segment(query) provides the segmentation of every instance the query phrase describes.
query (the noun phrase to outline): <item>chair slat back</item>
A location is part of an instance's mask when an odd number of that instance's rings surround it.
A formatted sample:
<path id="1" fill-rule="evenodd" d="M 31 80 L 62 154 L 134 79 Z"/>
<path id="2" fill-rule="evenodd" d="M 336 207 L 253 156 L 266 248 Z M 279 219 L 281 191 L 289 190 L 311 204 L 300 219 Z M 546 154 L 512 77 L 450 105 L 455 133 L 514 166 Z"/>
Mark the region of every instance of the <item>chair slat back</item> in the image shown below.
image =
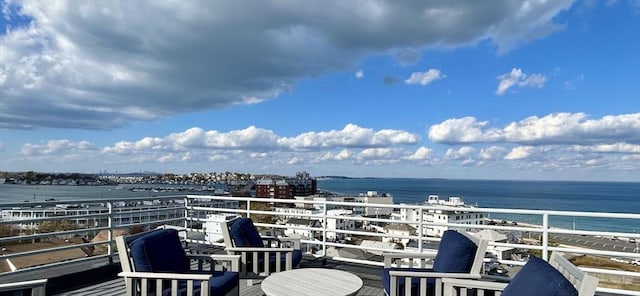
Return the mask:
<path id="1" fill-rule="evenodd" d="M 234 243 L 230 233 L 230 228 L 232 224 L 238 221 L 238 220 L 242 218 L 239 216 L 227 221 L 220 222 L 221 230 L 226 248 L 231 248 L 235 247 L 235 243 Z"/>
<path id="2" fill-rule="evenodd" d="M 462 234 L 468 238 L 476 244 L 477 248 L 476 254 L 470 272 L 472 274 L 479 274 L 483 266 L 483 261 L 488 245 L 488 241 L 477 237 L 465 231 L 457 230 Z"/>
<path id="3" fill-rule="evenodd" d="M 587 274 L 564 257 L 564 254 L 560 252 L 553 252 L 549 261 L 550 265 L 557 269 L 564 277 L 576 287 L 580 296 L 593 296 L 597 287 L 599 279 Z"/>

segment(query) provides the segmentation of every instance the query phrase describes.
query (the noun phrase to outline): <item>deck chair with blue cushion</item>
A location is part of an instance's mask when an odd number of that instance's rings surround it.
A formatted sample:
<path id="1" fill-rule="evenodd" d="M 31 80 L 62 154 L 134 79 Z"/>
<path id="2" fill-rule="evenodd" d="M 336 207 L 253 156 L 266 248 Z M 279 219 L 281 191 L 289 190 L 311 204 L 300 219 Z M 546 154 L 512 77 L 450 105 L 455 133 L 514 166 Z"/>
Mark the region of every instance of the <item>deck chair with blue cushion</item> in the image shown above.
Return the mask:
<path id="1" fill-rule="evenodd" d="M 382 277 L 383 285 L 386 295 L 392 296 L 441 295 L 442 291 L 442 279 L 447 277 L 466 278 L 480 278 L 483 260 L 487 246 L 487 241 L 473 236 L 463 231 L 449 230 L 444 232 L 436 254 L 416 253 L 384 253 L 384 267 Z"/>
<path id="2" fill-rule="evenodd" d="M 202 255 L 186 254 L 176 229 L 158 229 L 133 235 L 116 237 L 116 240 L 122 271 L 119 275 L 125 279 L 127 295 L 183 295 L 187 296 L 196 295 L 204 296 L 213 295 L 239 295 L 239 256 L 222 255 Z"/>
<path id="3" fill-rule="evenodd" d="M 300 249 L 300 243 L 299 239 L 280 238 L 269 236 L 263 236 L 258 231 L 250 218 L 243 218 L 239 217 L 229 221 L 221 222 L 221 228 L 225 244 L 225 249 L 229 255 L 241 255 L 240 272 L 241 279 L 258 279 L 267 277 L 272 273 L 292 269 L 298 267 L 302 259 L 302 253 Z M 247 282 L 252 285 L 252 280 Z"/>
<path id="4" fill-rule="evenodd" d="M 468 295 L 474 293 L 477 295 L 516 296 L 542 296 L 546 295 L 563 296 L 594 296 L 598 283 L 598 279 L 585 273 L 565 258 L 562 253 L 557 252 L 553 252 L 548 262 L 536 257 L 532 257 L 518 273 L 513 278 L 509 283 L 504 283 L 474 280 L 460 279 L 443 279 L 445 296 L 464 295 Z"/>

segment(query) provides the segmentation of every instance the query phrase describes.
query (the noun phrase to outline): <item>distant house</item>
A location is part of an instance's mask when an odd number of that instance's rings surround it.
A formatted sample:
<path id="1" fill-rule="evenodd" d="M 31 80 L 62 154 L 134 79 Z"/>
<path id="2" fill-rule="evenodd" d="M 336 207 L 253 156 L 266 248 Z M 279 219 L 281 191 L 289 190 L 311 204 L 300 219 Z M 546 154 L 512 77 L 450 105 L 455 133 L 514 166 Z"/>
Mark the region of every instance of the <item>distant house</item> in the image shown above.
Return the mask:
<path id="1" fill-rule="evenodd" d="M 307 228 L 321 228 L 320 222 L 316 220 L 296 218 L 288 219 L 284 225 L 288 227 L 284 231 L 285 236 L 291 236 L 298 235 L 307 238 L 314 238 L 316 235 L 316 231 L 310 230 Z"/>
<path id="2" fill-rule="evenodd" d="M 409 236 L 416 233 L 416 228 L 407 224 L 394 223 L 390 223 L 384 227 L 385 233 L 391 235 L 387 237 L 383 237 L 382 242 L 392 242 L 401 243 L 405 245 L 410 241 Z"/>

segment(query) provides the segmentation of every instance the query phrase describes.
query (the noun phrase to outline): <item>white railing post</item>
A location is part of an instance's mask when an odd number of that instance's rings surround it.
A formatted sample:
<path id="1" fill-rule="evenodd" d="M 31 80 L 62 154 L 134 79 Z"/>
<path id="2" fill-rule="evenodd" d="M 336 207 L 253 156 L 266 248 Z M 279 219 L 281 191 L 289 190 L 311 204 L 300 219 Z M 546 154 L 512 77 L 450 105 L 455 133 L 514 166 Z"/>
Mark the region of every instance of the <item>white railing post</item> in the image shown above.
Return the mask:
<path id="1" fill-rule="evenodd" d="M 548 260 L 548 246 L 549 248 L 548 241 L 548 235 L 549 235 L 548 231 L 549 223 L 548 224 L 549 214 L 544 212 L 543 217 L 543 223 L 542 228 L 543 226 L 542 239 L 543 250 L 542 253 L 542 257 L 544 260 Z"/>
<path id="2" fill-rule="evenodd" d="M 112 242 L 114 241 L 114 229 L 113 225 L 114 225 L 113 221 L 114 217 L 113 212 L 113 202 L 111 201 L 107 201 L 106 204 L 107 204 L 108 216 L 107 222 L 108 230 L 108 238 L 109 244 L 107 244 L 107 249 L 109 256 L 109 260 L 111 264 L 113 260 L 114 251 Z"/>
<path id="3" fill-rule="evenodd" d="M 323 212 L 322 216 L 323 222 L 323 233 L 322 242 L 323 256 L 327 256 L 326 255 L 327 230 L 328 225 L 327 218 L 327 204 L 326 199 L 324 199 L 323 204 Z"/>
<path id="4" fill-rule="evenodd" d="M 423 213 L 423 209 L 424 208 L 420 207 L 418 209 L 419 218 L 420 217 L 418 225 L 419 230 L 418 231 L 419 236 L 418 241 L 418 249 L 421 254 L 423 250 L 423 238 L 424 234 L 423 225 L 424 218 Z"/>
<path id="5" fill-rule="evenodd" d="M 188 220 L 187 218 L 189 217 L 188 212 L 189 204 L 189 200 L 188 196 L 185 196 L 184 201 L 185 207 L 183 212 L 184 220 L 184 228 L 187 229 L 188 229 Z"/>
<path id="6" fill-rule="evenodd" d="M 247 218 L 250 218 L 251 216 L 251 200 L 247 200 L 246 207 Z"/>

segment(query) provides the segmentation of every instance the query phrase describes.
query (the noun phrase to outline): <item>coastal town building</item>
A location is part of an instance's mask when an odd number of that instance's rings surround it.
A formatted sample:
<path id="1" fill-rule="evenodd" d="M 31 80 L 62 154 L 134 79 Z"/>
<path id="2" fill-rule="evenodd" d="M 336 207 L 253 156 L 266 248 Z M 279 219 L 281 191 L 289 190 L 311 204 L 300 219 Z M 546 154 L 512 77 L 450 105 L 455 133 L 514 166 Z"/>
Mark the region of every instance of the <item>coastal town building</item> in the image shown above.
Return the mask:
<path id="1" fill-rule="evenodd" d="M 109 207 L 104 203 L 61 203 L 50 206 L 28 206 L 16 207 L 0 211 L 1 220 L 6 221 L 14 221 L 28 219 L 59 217 L 69 217 L 64 220 L 74 224 L 81 228 L 88 227 L 103 227 L 108 225 L 108 219 L 103 216 L 97 218 L 92 216 L 109 213 Z M 114 202 L 111 209 L 113 218 L 113 226 L 127 225 L 134 224 L 175 219 L 184 215 L 184 202 L 181 200 L 148 200 L 149 201 Z M 239 202 L 230 200 L 207 200 L 203 201 L 199 201 L 199 205 L 212 207 L 235 208 L 239 207 Z M 36 221 L 28 223 L 20 223 L 18 226 L 22 229 L 29 229 L 37 227 Z M 194 211 L 193 215 L 198 215 Z"/>
<path id="2" fill-rule="evenodd" d="M 391 236 L 381 238 L 383 242 L 390 242 L 401 243 L 404 247 L 410 241 L 409 236 L 416 234 L 416 228 L 407 224 L 402 224 L 392 223 L 385 226 L 384 229 L 385 233 Z"/>
<path id="3" fill-rule="evenodd" d="M 441 237 L 445 231 L 454 228 L 443 224 L 482 225 L 487 213 L 478 212 L 469 210 L 476 207 L 464 203 L 460 197 L 451 197 L 447 200 L 440 199 L 438 195 L 429 195 L 426 201 L 421 207 L 411 208 L 401 208 L 399 212 L 392 214 L 392 220 L 415 222 L 418 226 L 422 220 L 422 232 L 428 236 Z M 454 229 L 461 229 L 473 233 L 476 229 L 468 228 L 456 228 Z"/>
<path id="4" fill-rule="evenodd" d="M 282 199 L 292 199 L 296 196 L 307 196 L 315 194 L 317 190 L 317 180 L 313 178 L 306 172 L 296 173 L 296 177 L 292 178 L 274 179 L 260 179 L 255 181 L 255 197 L 261 198 Z"/>
<path id="5" fill-rule="evenodd" d="M 280 224 L 296 227 L 309 227 L 307 226 L 303 226 L 309 224 L 307 220 L 319 222 L 313 224 L 323 228 L 325 219 L 322 217 L 323 211 L 318 209 L 294 208 L 277 207 L 272 210 L 282 215 L 278 215 Z M 350 210 L 346 209 L 335 209 L 327 211 L 326 226 L 326 238 L 333 241 L 346 239 L 346 235 L 343 233 L 336 232 L 336 230 L 356 230 L 357 228 L 356 221 L 352 219 L 346 219 L 346 217 L 359 217 Z M 320 238 L 323 233 L 303 232 L 290 230 L 289 233 L 294 233 L 311 238 Z M 288 225 L 295 222 L 296 223 L 301 223 L 304 225 Z M 287 234 L 287 230 L 285 230 L 285 234 Z"/>
<path id="6" fill-rule="evenodd" d="M 291 218 L 286 221 L 285 226 L 287 227 L 284 231 L 285 236 L 295 236 L 297 235 L 306 239 L 318 238 L 322 233 L 321 231 L 313 230 L 309 228 L 321 228 L 321 224 L 320 221 L 311 219 Z"/>
<path id="7" fill-rule="evenodd" d="M 379 207 L 371 206 L 375 204 L 390 205 L 394 204 L 393 196 L 387 193 L 380 194 L 376 191 L 368 191 L 365 193 L 361 193 L 358 195 L 348 196 L 350 195 L 320 196 L 296 196 L 295 199 L 301 201 L 300 203 L 295 203 L 296 207 L 309 208 L 314 208 L 322 211 L 325 207 L 323 204 L 319 203 L 312 204 L 303 202 L 303 201 L 328 202 L 345 202 L 352 203 L 365 204 L 368 206 L 361 206 L 357 205 L 351 206 L 326 204 L 326 210 L 339 209 L 347 209 L 352 211 L 354 215 L 366 216 L 385 215 L 390 215 L 394 209 L 393 207 Z"/>

